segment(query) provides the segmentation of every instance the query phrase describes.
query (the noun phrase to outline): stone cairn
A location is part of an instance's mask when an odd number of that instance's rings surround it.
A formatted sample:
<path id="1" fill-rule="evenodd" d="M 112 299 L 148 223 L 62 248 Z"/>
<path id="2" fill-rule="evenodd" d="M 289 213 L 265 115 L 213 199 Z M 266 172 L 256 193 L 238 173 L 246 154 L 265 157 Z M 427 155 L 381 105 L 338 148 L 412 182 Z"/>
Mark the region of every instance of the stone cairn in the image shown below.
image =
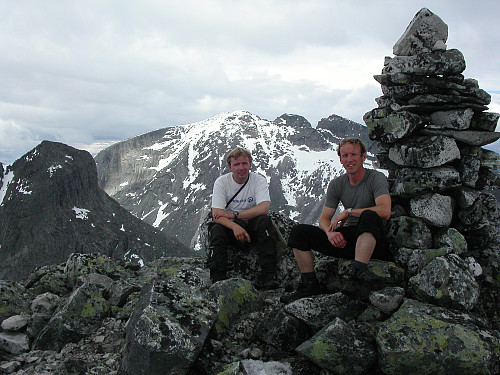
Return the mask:
<path id="1" fill-rule="evenodd" d="M 393 48 L 394 58 L 386 57 L 382 74 L 373 77 L 382 85 L 383 96 L 376 99 L 378 107 L 365 114 L 364 119 L 372 139 L 379 141 L 377 158 L 381 168 L 388 169 L 391 195 L 393 199 L 393 218 L 390 225 L 393 253 L 398 264 L 407 268 L 410 276 L 408 287 L 421 299 L 437 305 L 446 305 L 470 311 L 477 307 L 478 301 L 490 303 L 489 319 L 496 329 L 500 328 L 498 312 L 500 248 L 499 241 L 499 206 L 494 196 L 484 191 L 499 188 L 499 179 L 496 173 L 500 168 L 499 154 L 481 147 L 496 141 L 500 136 L 495 130 L 500 114 L 485 111 L 491 99 L 490 95 L 479 87 L 477 80 L 464 78 L 462 74 L 466 67 L 464 56 L 458 49 L 447 49 L 448 26 L 437 16 L 424 7 L 416 15 Z M 451 286 L 459 280 L 467 280 L 467 293 L 453 293 L 453 288 L 442 294 L 442 285 Z M 422 283 L 425 278 L 434 282 Z M 481 283 L 476 284 L 472 275 Z"/>

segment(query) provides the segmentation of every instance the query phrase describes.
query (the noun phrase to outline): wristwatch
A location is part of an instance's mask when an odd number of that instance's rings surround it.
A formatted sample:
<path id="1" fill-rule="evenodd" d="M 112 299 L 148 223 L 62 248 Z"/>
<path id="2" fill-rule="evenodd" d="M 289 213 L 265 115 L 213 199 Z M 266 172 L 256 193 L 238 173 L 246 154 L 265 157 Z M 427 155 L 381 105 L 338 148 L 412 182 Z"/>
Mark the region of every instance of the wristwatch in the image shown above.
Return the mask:
<path id="1" fill-rule="evenodd" d="M 351 216 L 352 208 L 347 208 L 348 216 Z"/>
<path id="2" fill-rule="evenodd" d="M 237 219 L 238 217 L 239 212 L 235 211 L 237 212 L 233 212 L 234 219 Z"/>

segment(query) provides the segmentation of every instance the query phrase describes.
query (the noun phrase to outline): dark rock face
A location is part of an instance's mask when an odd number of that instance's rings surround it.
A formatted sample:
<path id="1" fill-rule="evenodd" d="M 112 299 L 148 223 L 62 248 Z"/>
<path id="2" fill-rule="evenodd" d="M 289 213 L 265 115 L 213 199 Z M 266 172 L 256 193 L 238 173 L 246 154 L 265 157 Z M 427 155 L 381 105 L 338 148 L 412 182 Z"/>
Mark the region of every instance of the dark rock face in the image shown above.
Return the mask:
<path id="1" fill-rule="evenodd" d="M 189 254 L 188 250 L 176 240 L 165 236 L 153 228 L 134 217 L 99 188 L 97 184 L 97 172 L 94 161 L 90 154 L 59 143 L 44 141 L 34 149 L 18 160 L 4 172 L 1 191 L 3 200 L 0 205 L 0 240 L 3 265 L 0 271 L 0 278 L 18 280 L 27 276 L 29 272 L 40 266 L 63 262 L 73 252 L 89 253 L 98 252 L 114 257 L 127 259 L 133 262 L 152 260 L 163 255 L 176 255 Z"/>

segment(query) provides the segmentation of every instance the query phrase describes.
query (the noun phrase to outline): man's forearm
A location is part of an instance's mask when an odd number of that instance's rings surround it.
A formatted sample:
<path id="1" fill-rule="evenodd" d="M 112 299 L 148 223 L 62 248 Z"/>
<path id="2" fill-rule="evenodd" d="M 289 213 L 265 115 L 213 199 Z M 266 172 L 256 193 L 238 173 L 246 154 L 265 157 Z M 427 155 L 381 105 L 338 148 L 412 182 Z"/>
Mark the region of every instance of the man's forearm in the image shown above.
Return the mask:
<path id="1" fill-rule="evenodd" d="M 391 199 L 389 195 L 384 195 L 377 197 L 375 201 L 376 205 L 372 207 L 363 208 L 359 209 L 352 209 L 351 214 L 353 216 L 359 217 L 364 210 L 371 210 L 375 212 L 383 219 L 388 220 L 391 215 L 392 204 Z"/>
<path id="2" fill-rule="evenodd" d="M 215 223 L 220 224 L 232 230 L 234 230 L 235 226 L 239 225 L 227 217 L 222 217 L 222 216 L 215 219 L 214 220 Z"/>
<path id="3" fill-rule="evenodd" d="M 325 233 L 328 232 L 329 228 L 330 228 L 331 220 L 323 219 L 325 218 L 320 218 L 319 223 L 319 228 L 325 232 Z"/>
<path id="4" fill-rule="evenodd" d="M 251 219 L 261 215 L 266 215 L 269 211 L 270 202 L 262 202 L 255 206 L 246 210 L 238 212 L 238 218 L 243 219 Z M 218 221 L 220 219 L 228 219 L 231 223 L 234 216 L 233 212 L 222 209 L 212 208 L 212 215 L 215 221 L 216 222 L 224 225 L 223 223 Z M 226 225 L 224 226 L 230 227 Z"/>
<path id="5" fill-rule="evenodd" d="M 252 219 L 258 216 L 263 215 L 267 215 L 269 211 L 270 202 L 262 202 L 257 205 L 253 207 L 243 211 L 238 212 L 238 218 L 245 219 Z"/>

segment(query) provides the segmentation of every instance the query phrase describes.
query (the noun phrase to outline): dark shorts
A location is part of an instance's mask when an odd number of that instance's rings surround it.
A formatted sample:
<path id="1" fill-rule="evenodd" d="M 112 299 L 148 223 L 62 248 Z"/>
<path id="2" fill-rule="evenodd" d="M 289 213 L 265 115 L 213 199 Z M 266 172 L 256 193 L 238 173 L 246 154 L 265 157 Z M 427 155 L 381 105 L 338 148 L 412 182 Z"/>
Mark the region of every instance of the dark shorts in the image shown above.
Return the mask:
<path id="1" fill-rule="evenodd" d="M 378 214 L 370 210 L 366 210 L 361 215 L 357 225 L 342 227 L 336 230 L 342 233 L 348 244 L 343 248 L 336 247 L 331 244 L 325 232 L 316 226 L 305 224 L 299 224 L 293 227 L 288 240 L 288 246 L 302 251 L 309 251 L 313 250 L 331 256 L 348 259 L 354 259 L 355 255 L 355 247 L 358 236 L 367 232 L 373 234 L 376 240 L 376 246 L 372 258 L 382 260 L 392 260 L 393 258 L 387 245 L 386 236 L 385 224 Z"/>

